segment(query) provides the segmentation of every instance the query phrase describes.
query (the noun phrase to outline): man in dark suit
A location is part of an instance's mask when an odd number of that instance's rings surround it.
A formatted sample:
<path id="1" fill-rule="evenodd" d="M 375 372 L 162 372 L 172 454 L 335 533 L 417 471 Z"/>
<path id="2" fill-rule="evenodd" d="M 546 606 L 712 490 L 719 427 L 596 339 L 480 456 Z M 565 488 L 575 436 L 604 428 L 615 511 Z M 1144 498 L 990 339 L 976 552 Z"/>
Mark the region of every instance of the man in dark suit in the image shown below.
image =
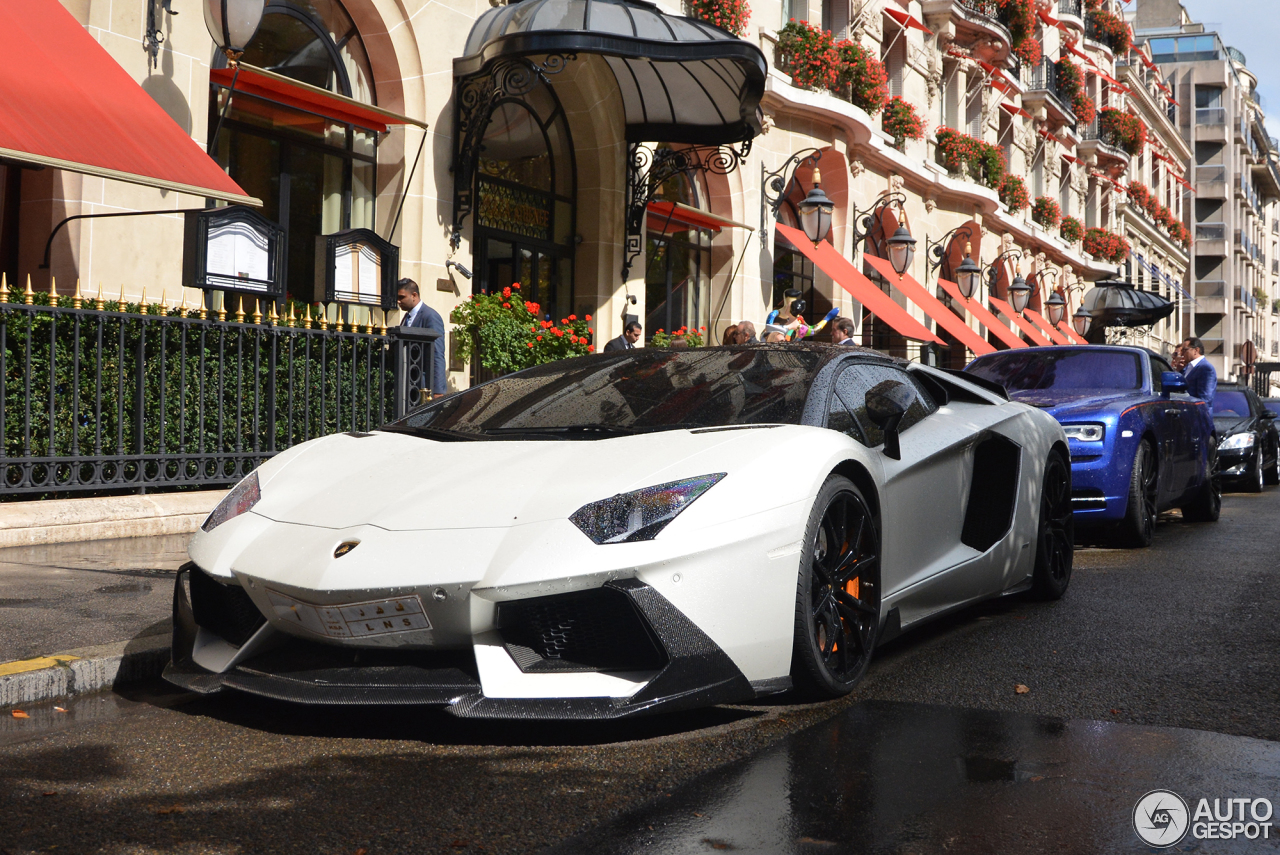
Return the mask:
<path id="1" fill-rule="evenodd" d="M 622 335 L 606 343 L 603 348 L 604 352 L 610 352 L 634 349 L 636 342 L 640 339 L 642 328 L 638 321 L 631 321 L 626 326 Z"/>
<path id="2" fill-rule="evenodd" d="M 440 333 L 440 337 L 433 343 L 432 370 L 432 390 L 434 397 L 441 397 L 447 392 L 447 381 L 445 361 L 445 330 L 443 320 L 440 314 L 421 301 L 419 287 L 415 281 L 405 277 L 397 282 L 397 304 L 404 314 L 399 326 L 433 329 Z"/>
<path id="3" fill-rule="evenodd" d="M 1211 412 L 1217 386 L 1217 377 L 1215 369 L 1204 357 L 1204 347 L 1202 341 L 1195 337 L 1189 337 L 1181 345 L 1188 363 L 1184 371 L 1188 395 L 1208 402 Z"/>
<path id="4" fill-rule="evenodd" d="M 855 346 L 853 337 L 855 329 L 852 319 L 843 317 L 839 317 L 833 322 L 832 326 L 831 339 L 834 344 Z"/>

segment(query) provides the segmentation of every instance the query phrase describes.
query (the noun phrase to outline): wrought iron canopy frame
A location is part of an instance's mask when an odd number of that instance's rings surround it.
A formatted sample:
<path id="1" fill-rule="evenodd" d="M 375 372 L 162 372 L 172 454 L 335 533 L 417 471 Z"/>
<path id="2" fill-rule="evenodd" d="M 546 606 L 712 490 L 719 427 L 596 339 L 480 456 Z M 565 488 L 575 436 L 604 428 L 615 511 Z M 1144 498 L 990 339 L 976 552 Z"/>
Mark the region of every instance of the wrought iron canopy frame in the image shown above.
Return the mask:
<path id="1" fill-rule="evenodd" d="M 949 240 L 962 234 L 972 243 L 973 234 L 969 224 L 965 223 L 950 230 L 936 241 L 932 241 L 927 235 L 925 239 L 926 251 L 925 255 L 927 276 L 930 280 L 937 274 L 944 261 Z M 981 268 L 981 263 L 977 262 Z"/>
<path id="2" fill-rule="evenodd" d="M 562 72 L 577 56 L 571 53 L 545 55 L 540 64 L 526 57 L 503 57 L 485 65 L 480 72 L 456 80 L 454 103 L 454 149 L 452 169 L 454 185 L 453 217 L 450 244 L 455 251 L 459 246 L 464 222 L 474 209 L 474 179 L 490 114 L 499 101 L 505 98 L 518 98 L 530 93 L 539 83 L 550 85 L 550 76 Z"/>
<path id="3" fill-rule="evenodd" d="M 660 148 L 644 143 L 629 143 L 627 154 L 627 207 L 626 211 L 624 259 L 621 272 L 622 282 L 626 281 L 636 258 L 643 250 L 647 208 L 667 180 L 682 173 L 692 176 L 698 174 L 728 175 L 737 169 L 749 154 L 752 140 L 746 139 L 737 145 L 703 146 L 692 146 L 681 148 Z"/>
<path id="4" fill-rule="evenodd" d="M 895 206 L 905 215 L 905 206 L 907 199 L 905 193 L 898 191 L 886 193 L 878 198 L 871 206 L 864 210 L 855 210 L 851 224 L 853 232 L 853 245 L 856 251 L 859 244 L 863 244 L 863 250 L 865 253 L 865 242 L 870 236 L 876 224 L 876 213 L 889 206 Z"/>
<path id="5" fill-rule="evenodd" d="M 816 168 L 823 155 L 824 149 L 811 148 L 795 153 L 776 171 L 770 172 L 761 164 L 762 177 L 761 194 L 763 202 L 768 206 L 769 213 L 776 221 L 780 208 L 788 195 L 792 183 L 796 181 L 796 173 L 802 165 Z M 768 222 L 762 219 L 762 231 L 767 228 Z M 789 169 L 790 173 L 784 182 L 783 176 Z"/>

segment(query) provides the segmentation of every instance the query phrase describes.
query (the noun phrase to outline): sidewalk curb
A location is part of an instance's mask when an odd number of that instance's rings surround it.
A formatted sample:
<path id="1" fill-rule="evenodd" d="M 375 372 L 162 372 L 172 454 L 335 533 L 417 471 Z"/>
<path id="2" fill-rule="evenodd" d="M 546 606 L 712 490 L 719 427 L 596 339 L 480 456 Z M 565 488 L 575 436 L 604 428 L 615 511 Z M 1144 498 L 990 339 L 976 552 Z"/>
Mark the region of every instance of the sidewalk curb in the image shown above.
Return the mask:
<path id="1" fill-rule="evenodd" d="M 227 492 L 223 489 L 129 496 L 62 499 L 0 503 L 0 548 L 133 537 L 145 537 L 193 533 Z"/>
<path id="2" fill-rule="evenodd" d="M 124 641 L 67 651 L 48 657 L 68 659 L 51 667 L 0 676 L 0 707 L 10 707 L 96 691 L 118 685 L 158 677 L 170 658 L 171 633 L 165 632 Z"/>

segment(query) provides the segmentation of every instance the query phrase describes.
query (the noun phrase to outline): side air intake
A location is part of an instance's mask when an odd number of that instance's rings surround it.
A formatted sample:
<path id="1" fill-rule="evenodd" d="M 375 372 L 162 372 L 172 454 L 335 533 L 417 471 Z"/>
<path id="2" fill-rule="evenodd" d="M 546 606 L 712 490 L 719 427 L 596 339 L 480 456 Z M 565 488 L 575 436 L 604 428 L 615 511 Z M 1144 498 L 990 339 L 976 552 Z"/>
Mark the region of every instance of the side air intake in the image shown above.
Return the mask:
<path id="1" fill-rule="evenodd" d="M 1009 439 L 993 435 L 981 441 L 974 450 L 973 473 L 961 538 L 963 543 L 981 552 L 985 552 L 1002 539 L 1010 530 L 1016 505 L 1021 453 L 1021 448 Z"/>
<path id="2" fill-rule="evenodd" d="M 265 623 L 265 619 L 246 592 L 238 586 L 222 584 L 191 564 L 190 585 L 193 617 L 197 624 L 236 646 L 242 645 Z"/>
<path id="3" fill-rule="evenodd" d="M 497 625 L 507 650 L 523 671 L 530 673 L 556 671 L 639 671 L 660 669 L 668 662 L 662 646 L 625 593 L 611 588 L 596 589 L 499 603 L 497 611 Z"/>

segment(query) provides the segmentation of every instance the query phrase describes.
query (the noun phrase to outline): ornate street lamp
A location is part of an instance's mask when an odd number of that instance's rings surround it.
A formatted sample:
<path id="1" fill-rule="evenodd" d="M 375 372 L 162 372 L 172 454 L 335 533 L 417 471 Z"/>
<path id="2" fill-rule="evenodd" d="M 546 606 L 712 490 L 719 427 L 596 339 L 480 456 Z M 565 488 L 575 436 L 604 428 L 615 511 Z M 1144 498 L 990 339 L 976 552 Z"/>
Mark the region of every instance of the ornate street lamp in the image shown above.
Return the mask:
<path id="1" fill-rule="evenodd" d="M 1092 314 L 1081 306 L 1073 316 L 1073 326 L 1077 334 L 1082 338 L 1086 337 L 1091 327 L 1092 319 Z"/>
<path id="2" fill-rule="evenodd" d="M 1032 290 L 1031 286 L 1026 282 L 1019 269 L 1015 272 L 1015 276 L 1008 289 L 1010 303 L 1015 312 L 1020 315 L 1025 311 L 1029 303 Z"/>
<path id="3" fill-rule="evenodd" d="M 230 64 L 235 65 L 256 33 L 263 17 L 265 0 L 205 0 L 205 18 L 206 26 L 215 44 L 227 57 Z"/>
<path id="4" fill-rule="evenodd" d="M 1063 296 L 1059 291 L 1054 289 L 1044 304 L 1045 310 L 1049 323 L 1056 328 L 1065 318 L 1067 305 Z"/>
<path id="5" fill-rule="evenodd" d="M 817 164 L 823 156 L 823 150 L 814 148 L 804 150 L 793 155 L 777 171 L 769 172 L 762 166 L 762 198 L 775 220 L 793 182 L 797 182 L 796 173 L 801 166 L 813 166 L 813 186 L 806 197 L 797 206 L 801 229 L 816 246 L 826 238 L 830 230 L 835 205 L 821 188 L 821 176 Z"/>
<path id="6" fill-rule="evenodd" d="M 886 240 L 888 259 L 895 272 L 901 277 L 910 268 L 914 255 L 916 240 L 905 226 L 900 224 L 893 235 Z"/>
<path id="7" fill-rule="evenodd" d="M 964 258 L 952 274 L 964 300 L 972 300 L 981 287 L 982 267 L 972 259 L 972 231 L 964 226 L 960 226 L 943 235 L 937 242 L 931 241 L 926 237 L 926 256 L 927 276 L 934 276 L 942 265 L 948 238 L 962 234 L 966 237 Z"/>
<path id="8" fill-rule="evenodd" d="M 820 186 L 821 178 L 819 169 L 815 166 L 812 175 L 813 186 L 806 197 L 797 206 L 801 227 L 808 239 L 816 246 L 826 239 L 831 227 L 835 204 L 827 196 Z"/>

